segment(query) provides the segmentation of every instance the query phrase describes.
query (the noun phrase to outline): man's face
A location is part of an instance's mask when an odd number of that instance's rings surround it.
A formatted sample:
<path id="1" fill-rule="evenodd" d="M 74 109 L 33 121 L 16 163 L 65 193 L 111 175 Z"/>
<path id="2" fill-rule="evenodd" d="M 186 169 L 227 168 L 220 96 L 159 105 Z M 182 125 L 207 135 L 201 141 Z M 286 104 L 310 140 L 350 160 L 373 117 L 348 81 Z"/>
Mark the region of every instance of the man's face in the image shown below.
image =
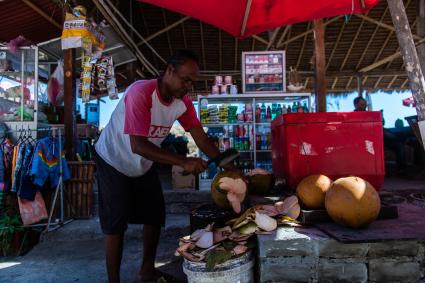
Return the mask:
<path id="1" fill-rule="evenodd" d="M 356 110 L 359 111 L 365 111 L 367 106 L 366 101 L 364 100 L 359 100 L 359 101 L 355 106 Z"/>
<path id="2" fill-rule="evenodd" d="M 188 60 L 183 64 L 176 68 L 172 66 L 167 66 L 166 77 L 166 82 L 168 90 L 172 93 L 173 97 L 181 99 L 185 95 L 191 90 L 194 80 L 195 82 L 199 75 L 199 68 L 197 64 L 192 60 Z"/>

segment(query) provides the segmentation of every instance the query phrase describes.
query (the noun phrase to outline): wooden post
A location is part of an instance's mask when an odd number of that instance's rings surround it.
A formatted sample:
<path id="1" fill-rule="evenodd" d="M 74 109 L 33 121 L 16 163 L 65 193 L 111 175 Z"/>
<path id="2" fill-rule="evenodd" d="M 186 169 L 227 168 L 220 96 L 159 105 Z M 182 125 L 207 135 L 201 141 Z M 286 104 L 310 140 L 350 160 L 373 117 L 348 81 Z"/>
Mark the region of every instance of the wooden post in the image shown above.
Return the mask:
<path id="1" fill-rule="evenodd" d="M 416 50 L 411 31 L 405 9 L 404 5 L 402 0 L 387 0 L 393 23 L 396 29 L 396 33 L 398 40 L 402 57 L 403 57 L 404 63 L 409 81 L 409 85 L 414 99 L 416 103 L 416 109 L 418 116 L 418 123 L 423 143 L 425 148 L 425 82 L 418 55 Z"/>
<path id="2" fill-rule="evenodd" d="M 315 54 L 315 63 L 316 95 L 316 108 L 318 112 L 326 112 L 326 69 L 325 54 L 324 31 L 324 27 L 323 20 L 322 19 L 313 21 L 314 28 Z"/>
<path id="3" fill-rule="evenodd" d="M 417 22 L 417 32 L 416 32 L 419 37 L 424 38 L 425 36 L 425 0 L 416 0 L 416 8 L 417 14 L 416 18 Z M 422 72 L 424 75 L 425 71 L 425 43 L 423 43 L 417 46 L 417 50 L 421 66 Z"/>
<path id="4" fill-rule="evenodd" d="M 358 94 L 359 97 L 363 97 L 363 92 L 362 77 L 363 76 L 359 75 L 357 77 Z"/>
<path id="5" fill-rule="evenodd" d="M 75 72 L 74 63 L 75 53 L 75 49 L 65 49 L 64 52 L 64 116 L 65 146 L 66 156 L 67 160 L 75 160 L 76 136 L 75 112 L 76 98 L 76 94 L 75 77 L 74 79 Z"/>

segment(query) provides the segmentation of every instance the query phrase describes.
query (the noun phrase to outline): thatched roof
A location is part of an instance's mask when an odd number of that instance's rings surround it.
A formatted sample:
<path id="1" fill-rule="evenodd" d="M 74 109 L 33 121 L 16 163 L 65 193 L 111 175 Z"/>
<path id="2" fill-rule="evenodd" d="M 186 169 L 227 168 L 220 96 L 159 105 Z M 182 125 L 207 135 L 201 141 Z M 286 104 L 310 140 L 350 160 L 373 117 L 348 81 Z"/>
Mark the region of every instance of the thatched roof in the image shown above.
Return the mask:
<path id="1" fill-rule="evenodd" d="M 311 23 L 302 23 L 277 29 L 274 41 L 270 41 L 275 31 L 267 32 L 241 40 L 237 39 L 214 27 L 191 18 L 147 4 L 131 1 L 107 1 L 113 3 L 122 14 L 156 51 L 159 56 L 155 55 L 145 44 L 138 44 L 140 51 L 158 71 L 164 70 L 164 63 L 159 57 L 165 59 L 177 49 L 188 48 L 198 53 L 201 58 L 202 79 L 195 84 L 195 91 L 204 91 L 209 89 L 212 84 L 212 76 L 219 73 L 230 74 L 239 79 L 241 66 L 240 58 L 242 51 L 285 49 L 287 56 L 286 61 L 287 69 L 292 66 L 297 68 L 308 90 L 313 89 L 312 68 L 311 62 L 314 44 Z M 366 15 L 355 15 L 325 19 L 326 26 L 325 37 L 328 92 L 346 92 L 357 90 L 357 80 L 361 79 L 364 89 L 371 91 L 381 90 L 385 91 L 407 89 L 408 84 L 401 57 L 399 56 L 372 69 L 374 64 L 398 52 L 398 44 L 386 0 L 379 4 Z M 130 82 L 141 75 L 149 77 L 147 70 L 137 61 L 118 68 L 118 73 L 127 79 L 123 84 Z M 416 33 L 416 1 L 408 0 L 405 4 L 412 31 Z M 97 10 L 91 1 L 73 1 L 85 4 L 90 12 L 99 22 L 103 17 L 102 12 Z M 8 24 L 0 20 L 2 27 L 0 34 L 0 41 L 10 40 L 4 31 L 8 30 Z M 48 15 L 54 11 L 45 4 L 46 0 L 32 0 L 33 4 L 42 6 Z M 125 28 L 136 43 L 141 42 L 135 31 Z M 9 2 L 0 2 L 0 10 L 3 11 L 2 6 Z M 53 25 L 48 21 L 44 20 L 44 25 Z M 56 31 L 56 36 L 60 36 L 60 31 Z M 22 31 L 16 30 L 16 36 Z M 416 36 L 414 40 L 418 41 L 420 37 Z M 32 9 L 27 5 L 26 9 Z M 124 21 L 120 20 L 124 27 Z"/>

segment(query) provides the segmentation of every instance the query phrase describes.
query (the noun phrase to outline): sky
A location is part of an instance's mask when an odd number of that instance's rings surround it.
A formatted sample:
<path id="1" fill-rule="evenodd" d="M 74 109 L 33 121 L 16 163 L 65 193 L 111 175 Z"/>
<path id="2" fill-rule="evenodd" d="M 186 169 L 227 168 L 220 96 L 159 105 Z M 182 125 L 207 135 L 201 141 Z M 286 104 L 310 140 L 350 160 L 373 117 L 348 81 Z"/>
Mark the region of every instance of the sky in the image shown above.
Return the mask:
<path id="1" fill-rule="evenodd" d="M 405 126 L 407 126 L 407 121 L 403 118 L 409 116 L 416 115 L 416 110 L 412 107 L 407 107 L 402 105 L 402 100 L 411 96 L 411 91 L 404 92 L 394 92 L 390 94 L 383 92 L 371 93 L 372 109 L 375 111 L 384 110 L 385 127 L 388 128 L 394 127 L 395 121 L 399 118 L 403 120 Z M 353 101 L 357 94 L 358 93 L 354 92 L 345 97 L 328 97 L 328 112 L 348 112 L 353 110 Z M 108 123 L 109 119 L 119 100 L 111 100 L 108 98 L 104 98 L 106 103 L 100 103 L 100 127 L 104 127 Z M 118 95 L 121 99 L 122 93 Z"/>

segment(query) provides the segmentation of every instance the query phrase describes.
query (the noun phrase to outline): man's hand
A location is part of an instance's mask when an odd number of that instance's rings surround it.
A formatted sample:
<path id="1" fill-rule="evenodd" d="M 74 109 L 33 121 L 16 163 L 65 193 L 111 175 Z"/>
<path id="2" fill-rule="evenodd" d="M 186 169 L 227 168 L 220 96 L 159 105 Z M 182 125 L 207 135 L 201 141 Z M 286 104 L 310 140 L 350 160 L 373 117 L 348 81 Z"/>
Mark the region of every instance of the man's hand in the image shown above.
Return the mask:
<path id="1" fill-rule="evenodd" d="M 183 162 L 182 166 L 185 172 L 193 174 L 198 174 L 206 169 L 208 166 L 207 162 L 200 158 L 187 157 Z"/>

